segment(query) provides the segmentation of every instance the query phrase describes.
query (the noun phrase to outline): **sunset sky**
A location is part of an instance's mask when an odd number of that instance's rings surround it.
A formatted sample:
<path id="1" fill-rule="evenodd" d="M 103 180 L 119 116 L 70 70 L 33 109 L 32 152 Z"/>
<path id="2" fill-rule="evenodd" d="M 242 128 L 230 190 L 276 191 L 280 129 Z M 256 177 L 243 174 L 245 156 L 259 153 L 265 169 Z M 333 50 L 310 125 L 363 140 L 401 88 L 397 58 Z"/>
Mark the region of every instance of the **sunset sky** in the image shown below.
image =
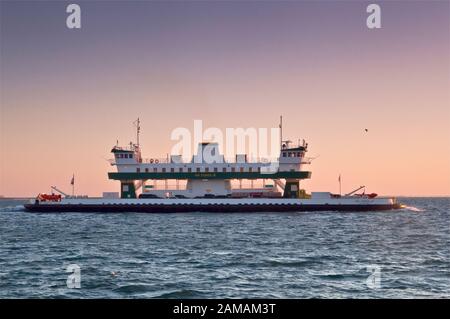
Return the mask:
<path id="1" fill-rule="evenodd" d="M 205 127 L 231 128 L 242 127 L 276 127 L 281 113 L 284 120 L 284 136 L 292 139 L 305 138 L 309 144 L 309 156 L 317 157 L 309 168 L 313 178 L 302 185 L 309 191 L 338 191 L 338 175 L 342 175 L 344 192 L 365 184 L 367 191 L 385 195 L 450 195 L 450 7 L 449 1 L 324 1 L 320 2 L 284 1 L 155 2 L 147 1 L 1 1 L 0 40 L 1 49 L 0 196 L 31 196 L 50 190 L 50 184 L 69 191 L 71 176 L 75 174 L 77 193 L 98 196 L 104 191 L 119 191 L 119 183 L 107 180 L 107 172 L 113 169 L 105 159 L 111 158 L 110 150 L 117 140 L 123 145 L 134 139 L 133 122 L 139 115 L 142 122 L 141 143 L 144 157 L 164 157 L 175 143 L 170 140 L 170 132 L 177 127 L 192 128 L 194 119 L 203 120 Z M 366 28 L 366 6 L 374 2 L 380 4 L 382 11 L 382 29 Z M 78 30 L 66 28 L 66 5 L 77 2 L 81 7 L 82 28 Z"/>

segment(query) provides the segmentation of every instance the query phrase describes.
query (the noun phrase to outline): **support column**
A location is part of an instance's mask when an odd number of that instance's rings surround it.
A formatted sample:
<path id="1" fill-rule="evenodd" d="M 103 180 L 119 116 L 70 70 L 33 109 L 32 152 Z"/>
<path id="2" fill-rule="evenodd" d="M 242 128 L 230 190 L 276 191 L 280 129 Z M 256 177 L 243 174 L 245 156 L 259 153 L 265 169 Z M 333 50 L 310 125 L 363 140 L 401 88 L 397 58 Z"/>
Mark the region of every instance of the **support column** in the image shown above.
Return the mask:
<path id="1" fill-rule="evenodd" d="M 286 198 L 299 198 L 299 180 L 295 179 L 288 179 L 290 180 L 286 180 L 286 182 L 283 197 Z"/>
<path id="2" fill-rule="evenodd" d="M 128 181 L 121 181 L 121 198 L 136 198 L 136 193 L 134 181 L 130 180 L 126 180 Z"/>

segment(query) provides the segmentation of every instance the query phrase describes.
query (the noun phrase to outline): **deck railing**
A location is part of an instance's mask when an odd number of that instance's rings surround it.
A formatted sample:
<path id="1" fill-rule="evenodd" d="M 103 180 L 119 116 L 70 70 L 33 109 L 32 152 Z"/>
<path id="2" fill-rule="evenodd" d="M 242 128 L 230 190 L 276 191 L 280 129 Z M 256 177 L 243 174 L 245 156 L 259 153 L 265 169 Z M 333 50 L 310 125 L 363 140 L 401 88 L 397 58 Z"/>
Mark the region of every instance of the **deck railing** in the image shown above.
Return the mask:
<path id="1" fill-rule="evenodd" d="M 257 157 L 253 158 L 249 158 L 244 162 L 237 162 L 235 158 L 225 158 L 223 162 L 217 161 L 210 163 L 196 163 L 191 160 L 182 160 L 178 161 L 166 158 L 143 158 L 140 163 L 149 164 L 244 164 L 246 163 L 251 164 L 255 164 L 259 163 L 264 164 L 274 163 L 279 161 L 279 157 L 275 158 Z M 301 164 L 310 164 L 313 158 L 309 157 L 303 157 Z M 112 165 L 116 164 L 116 159 L 108 159 L 108 162 Z"/>

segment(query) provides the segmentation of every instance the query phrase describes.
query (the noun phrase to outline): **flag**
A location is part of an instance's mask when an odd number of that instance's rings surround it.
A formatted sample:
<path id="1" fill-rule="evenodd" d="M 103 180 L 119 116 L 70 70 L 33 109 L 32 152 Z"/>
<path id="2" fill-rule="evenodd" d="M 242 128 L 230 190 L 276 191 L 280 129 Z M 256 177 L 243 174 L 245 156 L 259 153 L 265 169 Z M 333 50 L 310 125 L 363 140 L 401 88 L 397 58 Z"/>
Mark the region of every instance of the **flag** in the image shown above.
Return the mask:
<path id="1" fill-rule="evenodd" d="M 73 176 L 70 183 L 72 185 L 74 185 L 74 174 Z"/>
<path id="2" fill-rule="evenodd" d="M 341 181 L 341 175 L 339 175 L 338 180 L 340 183 Z"/>

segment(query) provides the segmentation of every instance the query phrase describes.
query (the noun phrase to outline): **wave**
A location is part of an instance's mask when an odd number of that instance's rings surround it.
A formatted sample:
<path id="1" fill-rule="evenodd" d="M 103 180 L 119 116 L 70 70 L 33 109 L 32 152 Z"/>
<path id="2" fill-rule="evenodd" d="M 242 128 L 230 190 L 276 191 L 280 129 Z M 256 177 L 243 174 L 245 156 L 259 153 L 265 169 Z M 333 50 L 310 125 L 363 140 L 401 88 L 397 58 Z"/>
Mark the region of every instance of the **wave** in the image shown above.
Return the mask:
<path id="1" fill-rule="evenodd" d="M 15 205 L 13 206 L 8 206 L 2 207 L 0 208 L 0 212 L 10 212 L 23 211 L 25 210 L 23 205 Z"/>
<path id="2" fill-rule="evenodd" d="M 124 293 L 128 294 L 129 293 L 143 293 L 151 291 L 152 286 L 141 284 L 128 284 L 130 285 L 125 285 L 114 289 L 114 292 Z"/>
<path id="3" fill-rule="evenodd" d="M 408 206 L 406 205 L 402 208 L 404 209 L 416 212 L 424 212 L 425 210 L 412 206 Z"/>
<path id="4" fill-rule="evenodd" d="M 199 291 L 195 290 L 187 289 L 182 289 L 171 292 L 164 293 L 155 297 L 155 298 L 159 298 L 163 299 L 170 298 L 178 299 L 183 298 L 199 298 L 203 296 L 203 293 Z"/>
<path id="5" fill-rule="evenodd" d="M 318 260 L 302 260 L 282 259 L 270 259 L 264 261 L 266 265 L 270 266 L 271 267 L 297 267 L 304 266 L 317 263 L 318 263 L 322 262 Z"/>

